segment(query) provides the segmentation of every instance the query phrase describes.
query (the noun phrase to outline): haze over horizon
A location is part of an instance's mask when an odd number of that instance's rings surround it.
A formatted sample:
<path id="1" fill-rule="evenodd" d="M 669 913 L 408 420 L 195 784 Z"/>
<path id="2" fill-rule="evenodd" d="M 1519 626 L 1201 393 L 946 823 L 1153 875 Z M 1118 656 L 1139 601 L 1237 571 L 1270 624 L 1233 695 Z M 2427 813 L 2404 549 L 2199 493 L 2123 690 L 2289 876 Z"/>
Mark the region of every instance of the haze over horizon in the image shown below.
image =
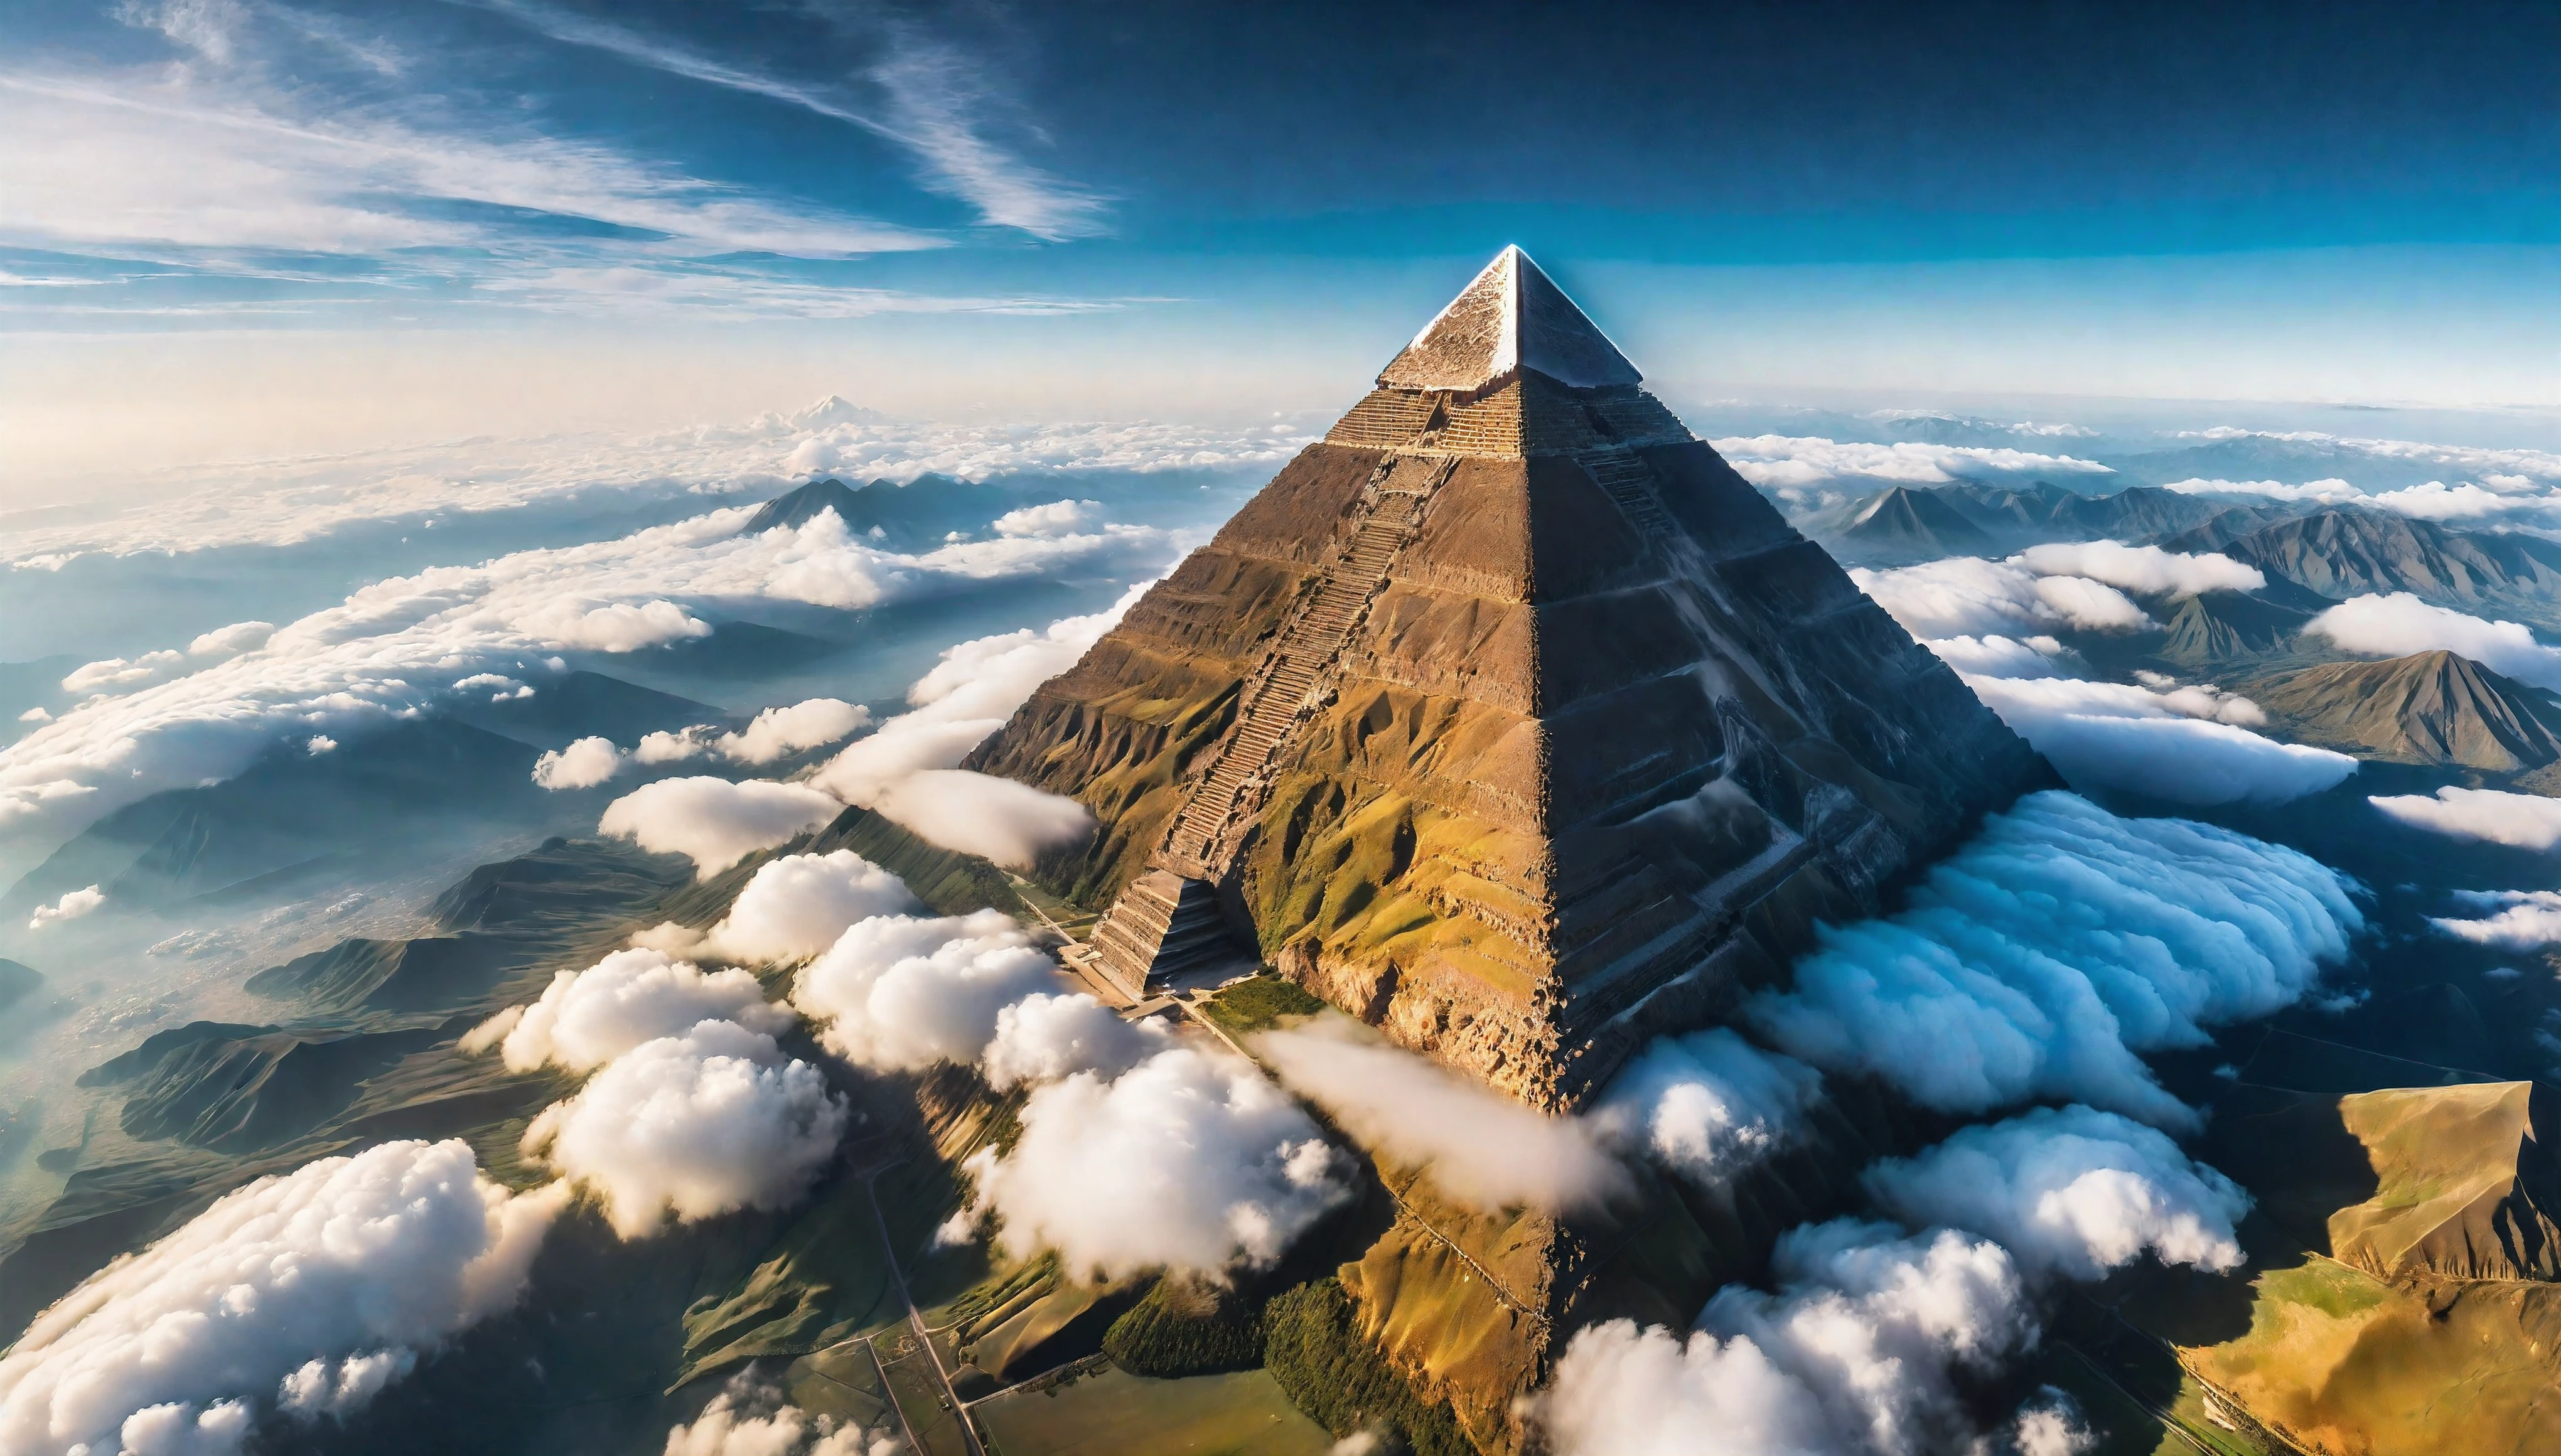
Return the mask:
<path id="1" fill-rule="evenodd" d="M 2259 8 L 1761 7 L 1698 23 L 1496 5 L 1459 27 L 1429 9 L 1301 6 L 1249 19 L 1165 4 L 1077 7 L 779 5 L 727 15 L 684 5 L 585 7 L 530 0 L 368 6 L 170 0 L 17 7 L 0 73 L 0 118 L 22 142 L 0 160 L 1 508 L 78 497 L 152 468 L 456 439 L 731 423 L 832 394 L 905 416 L 1224 421 L 1337 411 L 1411 327 L 1501 244 L 1521 243 L 1612 329 L 1670 404 L 1855 397 L 1871 407 L 2025 396 L 2486 408 L 2511 421 L 2509 444 L 2546 443 L 2561 382 L 2550 340 L 2561 322 L 2561 129 L 2550 106 L 2561 23 L 2543 9 Z"/>

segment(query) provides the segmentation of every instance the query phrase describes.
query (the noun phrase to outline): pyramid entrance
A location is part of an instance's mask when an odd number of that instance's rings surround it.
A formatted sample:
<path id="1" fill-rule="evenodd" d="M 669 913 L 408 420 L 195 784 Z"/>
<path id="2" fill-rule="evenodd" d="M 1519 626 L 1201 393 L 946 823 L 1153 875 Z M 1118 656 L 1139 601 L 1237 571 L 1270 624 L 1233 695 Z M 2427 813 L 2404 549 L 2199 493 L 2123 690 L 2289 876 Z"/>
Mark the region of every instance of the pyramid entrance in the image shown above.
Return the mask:
<path id="1" fill-rule="evenodd" d="M 1138 1000 L 1187 975 L 1263 961 L 1397 1040 L 1542 1108 L 1576 1107 L 1647 1037 L 1713 1023 L 1808 943 L 1815 923 L 1873 913 L 1886 885 L 1968 834 L 1984 812 L 2055 780 L 2048 766 L 1647 391 L 1636 368 L 1524 252 L 1507 247 L 1386 366 L 1371 392 L 971 756 L 968 766 L 1080 798 L 1103 823 L 1096 840 L 1036 867 L 1047 888 L 1104 913 L 1074 957 Z"/>

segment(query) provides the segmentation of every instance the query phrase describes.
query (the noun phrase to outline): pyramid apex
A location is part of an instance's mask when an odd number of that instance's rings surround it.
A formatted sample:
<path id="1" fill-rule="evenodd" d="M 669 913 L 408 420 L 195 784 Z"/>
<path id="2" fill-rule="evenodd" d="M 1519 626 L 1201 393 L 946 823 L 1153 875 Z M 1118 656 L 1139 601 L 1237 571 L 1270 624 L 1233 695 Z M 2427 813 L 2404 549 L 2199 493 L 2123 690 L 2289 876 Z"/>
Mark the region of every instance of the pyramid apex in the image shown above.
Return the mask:
<path id="1" fill-rule="evenodd" d="M 1380 388 L 1476 390 L 1525 369 L 1574 388 L 1634 385 L 1642 376 L 1575 303 L 1516 245 L 1507 245 L 1377 377 Z"/>

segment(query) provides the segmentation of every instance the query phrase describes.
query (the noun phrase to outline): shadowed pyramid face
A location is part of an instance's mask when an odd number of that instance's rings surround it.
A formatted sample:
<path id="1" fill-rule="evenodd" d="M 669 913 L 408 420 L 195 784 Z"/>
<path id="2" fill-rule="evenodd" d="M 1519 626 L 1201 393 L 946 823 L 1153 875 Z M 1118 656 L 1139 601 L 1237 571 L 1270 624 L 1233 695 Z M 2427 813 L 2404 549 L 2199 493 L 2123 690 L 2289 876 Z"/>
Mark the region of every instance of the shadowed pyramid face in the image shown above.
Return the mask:
<path id="1" fill-rule="evenodd" d="M 1093 938 L 1093 965 L 1131 992 L 1255 953 L 1337 1006 L 1538 1107 L 1576 1106 L 1650 1035 L 1713 1023 L 1806 942 L 1813 920 L 1871 912 L 1881 883 L 1967 834 L 1982 812 L 2054 779 L 2037 756 L 1641 386 L 1639 374 L 1524 253 L 1507 248 L 1380 374 L 1378 386 L 976 752 L 969 765 L 1081 798 L 1105 826 L 1095 840 L 1040 867 L 1051 889 L 1109 911 Z"/>

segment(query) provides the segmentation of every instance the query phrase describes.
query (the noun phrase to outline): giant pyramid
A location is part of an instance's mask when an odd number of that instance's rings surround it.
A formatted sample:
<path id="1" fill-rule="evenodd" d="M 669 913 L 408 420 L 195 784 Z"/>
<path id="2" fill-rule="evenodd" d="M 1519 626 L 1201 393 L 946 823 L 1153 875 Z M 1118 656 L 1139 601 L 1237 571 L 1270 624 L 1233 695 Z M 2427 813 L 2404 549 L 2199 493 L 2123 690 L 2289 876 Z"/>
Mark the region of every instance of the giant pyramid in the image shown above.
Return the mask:
<path id="1" fill-rule="evenodd" d="M 1106 912 L 1089 943 L 1093 963 L 1133 995 L 1198 966 L 1253 951 L 1332 1004 L 1539 1108 L 1579 1106 L 1646 1037 L 1711 1023 L 1806 944 L 1813 922 L 1873 912 L 1881 890 L 2025 790 L 2056 782 L 2045 762 L 1650 394 L 1633 366 L 1528 256 L 1507 247 L 1387 366 L 1373 390 L 976 751 L 967 765 L 1081 799 L 1104 831 L 1037 867 L 1049 889 Z"/>

